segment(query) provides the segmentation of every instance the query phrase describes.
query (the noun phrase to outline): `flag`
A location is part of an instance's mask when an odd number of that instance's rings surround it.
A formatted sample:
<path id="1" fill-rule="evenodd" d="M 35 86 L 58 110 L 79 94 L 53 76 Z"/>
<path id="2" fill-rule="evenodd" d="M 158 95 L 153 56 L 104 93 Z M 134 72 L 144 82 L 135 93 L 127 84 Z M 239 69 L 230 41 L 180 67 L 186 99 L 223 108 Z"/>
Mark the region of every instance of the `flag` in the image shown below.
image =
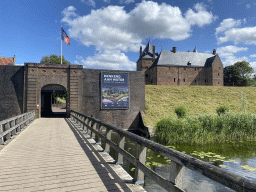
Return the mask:
<path id="1" fill-rule="evenodd" d="M 70 44 L 70 39 L 62 27 L 61 30 L 61 37 L 64 42 L 66 42 L 66 44 Z"/>

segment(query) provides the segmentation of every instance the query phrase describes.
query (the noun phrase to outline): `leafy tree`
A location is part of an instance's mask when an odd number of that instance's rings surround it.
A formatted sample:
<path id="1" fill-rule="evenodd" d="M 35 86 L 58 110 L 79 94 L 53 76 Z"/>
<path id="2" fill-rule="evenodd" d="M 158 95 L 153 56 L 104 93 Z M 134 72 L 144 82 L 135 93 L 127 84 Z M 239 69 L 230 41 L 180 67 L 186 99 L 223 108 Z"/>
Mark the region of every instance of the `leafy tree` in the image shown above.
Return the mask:
<path id="1" fill-rule="evenodd" d="M 40 62 L 40 63 L 49 64 L 61 64 L 61 56 L 59 56 L 52 54 L 54 55 L 47 56 L 43 56 Z M 63 54 L 62 56 L 62 64 L 71 64 L 69 61 L 65 60 Z"/>
<path id="2" fill-rule="evenodd" d="M 240 74 L 237 68 L 234 67 L 234 65 L 229 66 L 225 67 L 223 73 L 224 71 L 224 82 L 227 83 L 238 83 L 238 82 L 240 79 Z"/>
<path id="3" fill-rule="evenodd" d="M 254 82 L 250 79 L 250 75 L 254 72 L 253 69 L 248 62 L 244 61 L 240 62 L 237 62 L 233 65 L 225 67 L 224 70 L 224 82 L 227 83 L 234 83 L 245 84 L 246 86 L 254 84 L 252 83 Z"/>

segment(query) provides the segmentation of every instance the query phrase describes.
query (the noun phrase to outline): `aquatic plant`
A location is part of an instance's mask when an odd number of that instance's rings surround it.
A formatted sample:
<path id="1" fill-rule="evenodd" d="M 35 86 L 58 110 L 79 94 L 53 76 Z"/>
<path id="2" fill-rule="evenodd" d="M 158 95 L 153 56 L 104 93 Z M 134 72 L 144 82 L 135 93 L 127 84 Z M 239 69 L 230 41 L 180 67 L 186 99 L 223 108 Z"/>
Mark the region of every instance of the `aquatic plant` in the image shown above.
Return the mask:
<path id="1" fill-rule="evenodd" d="M 246 112 L 246 106 L 248 102 L 247 103 L 247 98 L 245 93 L 242 91 L 241 90 L 241 95 L 240 99 L 241 109 L 243 112 Z"/>
<path id="2" fill-rule="evenodd" d="M 181 118 L 176 119 L 171 116 L 163 118 L 163 119 L 157 122 L 155 129 L 155 137 L 156 141 L 162 144 L 167 145 L 171 145 L 181 143 L 202 143 L 223 142 L 235 140 L 256 140 L 255 134 L 256 132 L 256 114 L 249 112 L 242 112 L 236 113 L 229 111 L 219 116 L 216 114 L 204 114 L 192 116 L 188 116 Z"/>

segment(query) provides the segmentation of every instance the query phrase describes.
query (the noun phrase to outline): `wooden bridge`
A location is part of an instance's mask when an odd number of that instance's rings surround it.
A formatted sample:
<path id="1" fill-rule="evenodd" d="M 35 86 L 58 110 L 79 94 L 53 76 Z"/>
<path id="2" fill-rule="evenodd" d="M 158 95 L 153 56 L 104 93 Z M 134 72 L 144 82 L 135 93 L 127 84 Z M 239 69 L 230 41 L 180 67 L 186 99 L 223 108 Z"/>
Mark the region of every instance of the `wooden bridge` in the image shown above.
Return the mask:
<path id="1" fill-rule="evenodd" d="M 168 191 L 182 191 L 183 171 L 185 167 L 197 172 L 232 189 L 239 191 L 256 191 L 256 183 L 246 178 L 239 176 L 175 150 L 163 146 L 154 142 L 113 126 L 104 123 L 92 117 L 89 117 L 71 110 L 71 118 L 45 118 L 35 119 L 35 112 L 34 111 L 0 122 L 0 144 L 7 144 L 0 147 L 0 191 L 105 191 L 145 191 L 139 184 L 143 184 L 144 180 L 144 174 L 153 180 Z M 146 150 L 148 148 L 170 159 L 171 161 L 171 170 L 169 179 L 164 178 L 159 175 L 145 166 Z M 125 140 L 126 138 L 139 144 L 140 150 L 136 156 L 131 155 L 125 148 Z M 127 174 L 121 166 L 124 157 L 131 163 L 135 165 L 136 169 L 134 178 Z M 116 161 L 108 155 L 110 147 L 119 153 Z M 118 133 L 120 140 L 115 144 L 111 139 L 111 132 Z M 99 145 L 102 141 L 105 145 L 105 150 Z M 16 137 L 10 142 L 12 137 Z"/>
<path id="2" fill-rule="evenodd" d="M 132 178 L 122 169 L 120 165 L 109 164 L 108 162 L 114 160 L 104 154 L 100 155 L 90 142 L 89 138 L 81 134 L 81 131 L 70 119 L 58 118 L 43 118 L 35 120 L 11 142 L 3 148 L 0 152 L 0 191 L 87 191 L 138 191 L 144 191 L 141 186 L 125 183 L 125 179 L 132 182 Z M 26 118 L 33 120 L 33 115 L 29 114 Z M 21 122 L 16 123 L 17 128 L 22 127 Z M 13 128 L 13 136 L 15 130 Z"/>

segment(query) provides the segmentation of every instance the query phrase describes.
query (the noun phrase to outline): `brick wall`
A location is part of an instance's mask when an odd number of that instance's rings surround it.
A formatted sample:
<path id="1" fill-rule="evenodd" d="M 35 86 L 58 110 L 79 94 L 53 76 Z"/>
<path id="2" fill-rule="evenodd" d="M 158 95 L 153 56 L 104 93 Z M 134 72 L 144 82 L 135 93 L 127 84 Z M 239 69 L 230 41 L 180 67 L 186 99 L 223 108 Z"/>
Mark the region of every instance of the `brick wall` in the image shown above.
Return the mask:
<path id="1" fill-rule="evenodd" d="M 94 115 L 98 119 L 102 120 L 102 121 L 118 127 L 128 129 L 131 125 L 140 111 L 143 111 L 145 107 L 145 89 L 144 76 L 144 72 L 138 71 L 129 71 L 107 70 L 83 69 L 83 83 L 82 106 L 82 110 L 78 111 L 86 115 Z M 121 72 L 121 73 L 125 72 L 129 73 L 129 80 L 130 102 L 130 109 L 101 109 L 101 97 L 100 99 L 101 93 L 100 80 L 101 76 L 101 72 Z"/>
<path id="2" fill-rule="evenodd" d="M 225 85 L 223 83 L 223 65 L 218 55 L 217 54 L 212 64 L 212 78 L 213 84 L 211 85 L 216 86 L 221 86 Z"/>
<path id="3" fill-rule="evenodd" d="M 16 116 L 23 113 L 23 102 L 24 96 L 23 97 L 24 90 L 23 92 L 24 84 L 24 67 L 22 66 L 0 66 L 0 117 L 0 121 L 6 119 Z"/>
<path id="4" fill-rule="evenodd" d="M 150 84 L 156 84 L 156 76 L 157 78 L 157 85 L 211 85 L 211 79 L 209 75 L 208 75 L 211 71 L 211 67 L 192 67 L 188 66 L 184 67 L 178 66 L 157 66 L 150 69 L 150 78 L 154 81 Z"/>

